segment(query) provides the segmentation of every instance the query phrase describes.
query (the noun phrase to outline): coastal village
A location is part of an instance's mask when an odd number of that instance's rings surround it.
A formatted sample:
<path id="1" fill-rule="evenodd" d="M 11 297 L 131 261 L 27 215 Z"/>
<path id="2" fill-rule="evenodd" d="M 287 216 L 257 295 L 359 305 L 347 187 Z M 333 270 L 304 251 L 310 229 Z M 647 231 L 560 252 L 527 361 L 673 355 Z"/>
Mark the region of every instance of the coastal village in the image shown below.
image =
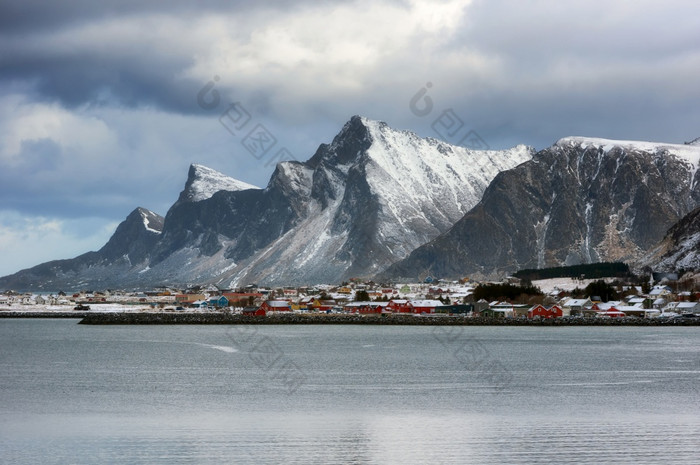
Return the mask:
<path id="1" fill-rule="evenodd" d="M 21 293 L 9 291 L 0 294 L 0 312 L 64 312 L 74 310 L 96 312 L 209 312 L 238 314 L 261 317 L 283 313 L 380 315 L 405 314 L 428 317 L 472 317 L 534 319 L 547 319 L 581 317 L 610 318 L 687 318 L 700 317 L 700 293 L 681 289 L 677 281 L 662 280 L 653 285 L 642 286 L 618 285 L 619 299 L 613 300 L 596 295 L 576 295 L 581 287 L 596 281 L 573 278 L 550 279 L 532 283 L 542 292 L 533 296 L 522 295 L 513 299 L 502 298 L 494 300 L 479 298 L 478 287 L 486 285 L 517 289 L 520 284 L 520 279 L 509 277 L 499 283 L 475 283 L 466 278 L 459 281 L 444 282 L 428 277 L 423 283 L 383 285 L 372 282 L 350 281 L 337 286 L 325 285 L 271 288 L 252 285 L 237 289 L 220 289 L 214 286 L 197 286 L 187 289 L 165 287 L 143 292 L 132 292 L 108 290 L 98 291 L 59 292 L 48 294 Z"/>

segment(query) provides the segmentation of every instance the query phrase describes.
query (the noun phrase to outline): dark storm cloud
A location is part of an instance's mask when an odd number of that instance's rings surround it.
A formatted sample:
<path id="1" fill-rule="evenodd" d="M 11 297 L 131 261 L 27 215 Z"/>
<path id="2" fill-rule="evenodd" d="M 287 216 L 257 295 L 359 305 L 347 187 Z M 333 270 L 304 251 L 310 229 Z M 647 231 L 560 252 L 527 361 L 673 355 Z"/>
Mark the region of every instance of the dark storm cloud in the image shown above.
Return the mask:
<path id="1" fill-rule="evenodd" d="M 132 16 L 156 13 L 165 13 L 177 16 L 184 15 L 200 15 L 206 13 L 224 13 L 237 12 L 243 14 L 251 10 L 264 8 L 271 9 L 287 9 L 309 3 L 319 3 L 312 0 L 301 1 L 297 0 L 268 0 L 264 2 L 258 2 L 247 0 L 170 0 L 166 2 L 159 0 L 110 0 L 104 1 L 78 0 L 47 1 L 43 0 L 4 0 L 0 6 L 0 29 L 3 35 L 12 34 L 20 35 L 39 30 L 43 31 L 63 28 L 87 22 L 96 21 L 122 16 Z M 342 0 L 337 0 L 332 3 L 342 3 Z"/>
<path id="2" fill-rule="evenodd" d="M 97 105 L 123 105 L 128 107 L 155 106 L 172 112 L 187 113 L 199 111 L 192 97 L 203 84 L 192 79 L 177 78 L 176 74 L 191 64 L 186 58 L 177 55 L 169 57 L 155 57 L 150 55 L 112 56 L 90 52 L 68 54 L 26 53 L 6 54 L 0 61 L 5 70 L 0 76 L 9 81 L 23 81 L 33 83 L 38 100 L 56 100 L 71 108 L 86 104 Z"/>
<path id="3" fill-rule="evenodd" d="M 242 17 L 254 11 L 264 10 L 266 15 L 276 15 L 293 7 L 297 10 L 314 1 L 280 0 L 261 3 L 246 1 L 154 1 L 115 1 L 99 2 L 78 0 L 57 2 L 31 1 L 3 1 L 0 8 L 0 82 L 32 82 L 39 99 L 57 100 L 67 107 L 76 107 L 84 104 L 138 106 L 155 106 L 168 111 L 183 113 L 201 113 L 201 109 L 192 100 L 204 82 L 184 75 L 194 64 L 194 56 L 202 52 L 203 44 L 187 44 L 187 21 L 182 21 L 179 30 L 169 37 L 146 30 L 130 30 L 127 37 L 109 36 L 114 33 L 106 30 L 104 37 L 92 35 L 81 36 L 88 26 L 124 21 L 128 23 L 153 14 L 162 18 L 195 19 L 211 15 Z M 233 83 L 227 82 L 229 94 L 234 92 Z M 345 0 L 323 3 L 344 4 Z M 148 27 L 158 27 L 157 19 Z M 169 48 L 166 41 L 172 41 Z"/>

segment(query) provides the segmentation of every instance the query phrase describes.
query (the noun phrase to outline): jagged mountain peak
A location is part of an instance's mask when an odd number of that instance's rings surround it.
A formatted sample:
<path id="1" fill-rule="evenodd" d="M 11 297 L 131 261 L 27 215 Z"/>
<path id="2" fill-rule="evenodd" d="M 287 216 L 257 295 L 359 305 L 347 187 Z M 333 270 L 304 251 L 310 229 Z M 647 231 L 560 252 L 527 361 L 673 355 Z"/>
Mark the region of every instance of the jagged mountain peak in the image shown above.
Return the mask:
<path id="1" fill-rule="evenodd" d="M 322 165 L 341 166 L 354 162 L 372 144 L 372 140 L 367 123 L 371 120 L 355 115 L 348 121 L 334 138 L 330 144 L 321 144 L 315 153 L 306 163 L 310 168 L 315 169 Z"/>
<path id="2" fill-rule="evenodd" d="M 685 145 L 698 146 L 700 146 L 700 137 L 697 138 L 689 142 L 686 142 Z"/>
<path id="3" fill-rule="evenodd" d="M 164 218 L 156 213 L 142 207 L 138 207 L 127 216 L 127 221 L 134 219 L 138 216 L 146 230 L 153 233 L 159 234 L 162 232 L 164 224 Z"/>
<path id="4" fill-rule="evenodd" d="M 191 164 L 189 169 L 187 181 L 185 187 L 180 196 L 179 201 L 187 201 L 198 202 L 209 198 L 219 191 L 237 191 L 251 189 L 261 189 L 258 187 L 244 182 L 228 176 L 220 172 L 200 164 Z"/>

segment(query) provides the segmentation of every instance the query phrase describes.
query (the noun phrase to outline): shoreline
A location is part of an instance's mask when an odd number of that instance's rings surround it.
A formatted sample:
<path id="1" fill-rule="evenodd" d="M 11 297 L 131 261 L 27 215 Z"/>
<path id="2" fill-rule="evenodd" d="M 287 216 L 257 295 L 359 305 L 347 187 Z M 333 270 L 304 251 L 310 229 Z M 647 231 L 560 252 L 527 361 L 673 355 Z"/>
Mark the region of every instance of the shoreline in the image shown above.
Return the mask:
<path id="1" fill-rule="evenodd" d="M 220 313 L 120 313 L 113 312 L 109 313 L 86 313 L 78 324 L 95 325 L 176 325 L 189 324 L 250 325 L 323 325 L 335 324 L 366 325 L 438 326 L 609 326 L 700 326 L 700 318 L 647 319 L 630 317 L 626 318 L 569 318 L 547 319 L 527 319 L 437 316 L 391 315 L 302 314 L 284 314 L 268 316 L 254 316 Z"/>
<path id="2" fill-rule="evenodd" d="M 254 316 L 225 313 L 118 312 L 62 311 L 12 312 L 1 311 L 0 319 L 79 319 L 79 324 L 92 325 L 282 325 L 371 325 L 388 326 L 392 325 L 405 326 L 534 326 L 538 327 L 587 326 L 700 326 L 700 318 L 679 318 L 647 319 L 634 317 L 614 318 L 580 318 L 526 319 L 474 317 L 444 316 L 418 316 L 411 314 L 373 315 L 341 314 L 278 314 L 263 316 Z"/>
<path id="3" fill-rule="evenodd" d="M 83 319 L 88 315 L 88 311 L 33 311 L 29 312 L 13 311 L 0 311 L 0 319 L 6 318 L 7 319 Z"/>

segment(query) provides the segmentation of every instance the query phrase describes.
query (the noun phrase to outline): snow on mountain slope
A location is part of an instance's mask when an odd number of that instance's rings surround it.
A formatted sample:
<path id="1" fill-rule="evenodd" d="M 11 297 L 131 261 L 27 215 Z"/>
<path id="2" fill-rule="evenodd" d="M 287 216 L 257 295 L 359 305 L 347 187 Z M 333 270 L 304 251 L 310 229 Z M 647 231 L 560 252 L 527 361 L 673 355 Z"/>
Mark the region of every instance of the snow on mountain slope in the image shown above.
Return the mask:
<path id="1" fill-rule="evenodd" d="M 309 196 L 304 202 L 309 212 L 297 225 L 251 258 L 243 262 L 222 280 L 222 284 L 233 286 L 248 282 L 284 283 L 291 284 L 306 282 L 333 282 L 357 276 L 369 276 L 408 254 L 415 248 L 445 231 L 479 201 L 485 189 L 498 172 L 511 168 L 531 158 L 534 150 L 522 145 L 506 151 L 476 151 L 454 146 L 432 139 L 423 139 L 411 132 L 394 130 L 386 124 L 355 116 L 330 145 L 323 147 L 303 168 L 297 163 L 280 163 L 278 170 L 298 192 Z M 313 185 L 306 190 L 299 187 L 313 177 Z"/>
<path id="2" fill-rule="evenodd" d="M 106 253 L 91 256 L 78 262 L 69 260 L 60 266 L 70 275 L 70 282 L 111 287 L 190 284 L 213 282 L 226 287 L 255 283 L 263 285 L 286 285 L 337 282 L 354 277 L 369 277 L 447 230 L 479 201 L 485 189 L 497 174 L 531 159 L 534 150 L 524 146 L 502 151 L 475 151 L 450 145 L 434 139 L 422 139 L 413 133 L 391 129 L 386 124 L 355 116 L 348 121 L 330 144 L 322 144 L 307 162 L 279 162 L 265 189 L 260 189 L 200 165 L 191 164 L 185 188 L 164 218 L 142 211 L 132 214 L 119 234 L 115 234 Z M 55 274 L 52 267 L 43 267 L 39 278 L 48 283 Z M 14 283 L 38 281 L 34 272 L 19 277 Z"/>
<path id="3" fill-rule="evenodd" d="M 398 254 L 404 256 L 421 244 L 412 240 L 406 241 L 403 229 L 414 228 L 429 231 L 425 237 L 436 236 L 447 229 L 478 203 L 486 187 L 499 172 L 512 168 L 532 158 L 534 150 L 522 145 L 503 151 L 481 151 L 450 145 L 434 139 L 423 139 L 411 132 L 394 130 L 384 123 L 363 119 L 363 123 L 368 127 L 374 142 L 368 151 L 367 180 L 371 190 L 383 200 L 380 213 L 381 218 L 379 232 Z"/>
<path id="4" fill-rule="evenodd" d="M 236 191 L 250 189 L 260 189 L 259 187 L 237 180 L 205 166 L 197 164 L 192 164 L 190 168 L 190 172 L 184 194 L 188 200 L 195 202 L 205 200 L 213 196 L 217 191 Z"/>
<path id="5" fill-rule="evenodd" d="M 163 218 L 151 211 L 140 207 L 137 210 L 141 216 L 143 224 L 147 231 L 158 234 L 161 234 L 163 226 Z"/>
<path id="6" fill-rule="evenodd" d="M 689 213 L 670 228 L 662 241 L 635 265 L 638 271 L 645 267 L 650 267 L 656 271 L 673 272 L 683 270 L 700 270 L 700 207 Z"/>
<path id="7" fill-rule="evenodd" d="M 533 159 L 498 175 L 487 189 L 480 203 L 443 235 L 413 251 L 408 258 L 391 266 L 378 277 L 415 279 L 426 276 L 457 277 L 468 275 L 496 278 L 519 269 L 608 261 L 637 261 L 660 240 L 671 225 L 700 204 L 700 184 L 696 181 L 700 150 L 698 146 L 574 137 L 567 137 L 536 154 Z"/>
<path id="8" fill-rule="evenodd" d="M 700 165 L 700 144 L 697 143 L 698 139 L 687 144 L 670 144 L 653 142 L 612 140 L 599 138 L 581 137 L 567 137 L 559 140 L 555 145 L 560 147 L 571 146 L 578 146 L 585 150 L 590 147 L 594 147 L 601 148 L 604 154 L 617 147 L 627 151 L 635 151 L 661 155 L 665 156 L 670 155 L 675 157 L 680 161 L 685 162 L 689 168 L 690 178 L 693 181 Z"/>

